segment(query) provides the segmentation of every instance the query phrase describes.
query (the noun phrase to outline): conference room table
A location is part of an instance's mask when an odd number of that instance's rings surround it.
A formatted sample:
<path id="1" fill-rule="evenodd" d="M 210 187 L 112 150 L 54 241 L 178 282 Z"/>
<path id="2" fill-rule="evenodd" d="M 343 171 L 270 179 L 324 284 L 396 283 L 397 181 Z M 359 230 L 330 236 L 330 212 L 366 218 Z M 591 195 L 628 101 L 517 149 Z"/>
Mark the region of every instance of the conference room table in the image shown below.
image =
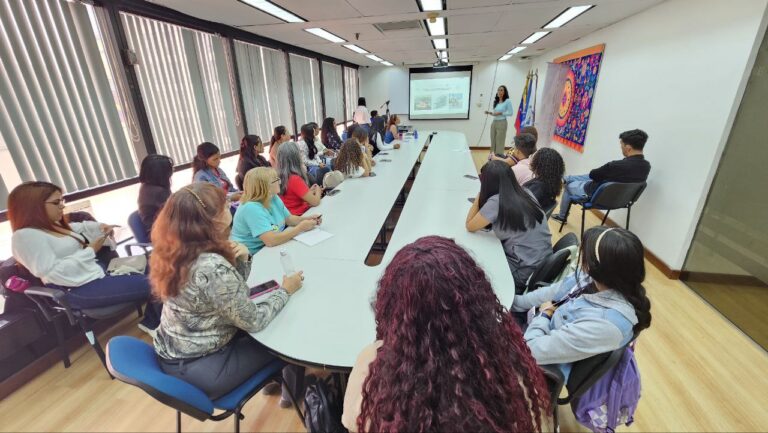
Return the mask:
<path id="1" fill-rule="evenodd" d="M 447 131 L 431 134 L 424 133 L 417 139 L 405 139 L 400 149 L 384 151 L 376 156 L 375 177 L 347 179 L 336 188 L 340 193 L 323 198 L 320 206 L 308 209 L 307 214 L 322 214 L 321 228 L 334 236 L 313 246 L 308 246 L 296 240 L 271 248 L 266 247 L 253 256 L 248 283 L 251 287 L 269 280 L 282 281 L 283 273 L 279 253 L 284 250 L 290 255 L 296 269 L 304 271 L 304 283 L 268 327 L 252 336 L 278 356 L 296 364 L 319 367 L 338 372 L 349 371 L 361 350 L 376 339 L 374 316 L 372 307 L 379 279 L 398 250 L 423 236 L 439 235 L 451 238 L 468 251 L 486 272 L 502 305 L 511 306 L 515 291 L 514 283 L 501 243 L 492 232 L 468 233 L 465 228 L 465 217 L 471 205 L 467 198 L 476 196 L 480 188 L 479 180 L 466 177 L 478 175 L 464 134 Z M 381 262 L 378 266 L 367 266 L 365 261 L 401 191 L 415 166 L 416 175 Z"/>

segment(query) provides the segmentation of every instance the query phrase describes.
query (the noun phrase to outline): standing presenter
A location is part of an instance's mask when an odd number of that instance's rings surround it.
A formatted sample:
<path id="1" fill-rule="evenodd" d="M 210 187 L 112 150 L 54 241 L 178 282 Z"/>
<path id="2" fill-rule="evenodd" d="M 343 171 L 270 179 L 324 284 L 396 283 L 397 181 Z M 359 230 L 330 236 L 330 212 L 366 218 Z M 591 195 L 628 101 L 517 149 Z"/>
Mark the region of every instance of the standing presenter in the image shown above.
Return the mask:
<path id="1" fill-rule="evenodd" d="M 506 86 L 502 85 L 497 89 L 497 94 L 494 100 L 494 106 L 493 111 L 485 111 L 485 114 L 494 116 L 490 131 L 491 145 L 491 152 L 500 155 L 504 154 L 504 144 L 506 139 L 507 125 L 507 117 L 514 115 L 513 109 Z"/>

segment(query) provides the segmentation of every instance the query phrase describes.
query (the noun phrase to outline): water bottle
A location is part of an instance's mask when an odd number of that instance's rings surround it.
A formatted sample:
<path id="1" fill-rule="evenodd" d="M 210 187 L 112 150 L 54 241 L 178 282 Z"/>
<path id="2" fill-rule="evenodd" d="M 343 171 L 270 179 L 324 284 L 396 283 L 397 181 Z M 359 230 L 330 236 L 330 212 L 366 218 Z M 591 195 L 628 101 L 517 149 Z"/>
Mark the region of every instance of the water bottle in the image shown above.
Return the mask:
<path id="1" fill-rule="evenodd" d="M 280 255 L 280 259 L 283 270 L 285 275 L 291 275 L 296 272 L 291 257 L 286 250 L 281 250 Z"/>
<path id="2" fill-rule="evenodd" d="M 414 130 L 414 139 L 418 139 L 418 131 L 416 130 Z"/>

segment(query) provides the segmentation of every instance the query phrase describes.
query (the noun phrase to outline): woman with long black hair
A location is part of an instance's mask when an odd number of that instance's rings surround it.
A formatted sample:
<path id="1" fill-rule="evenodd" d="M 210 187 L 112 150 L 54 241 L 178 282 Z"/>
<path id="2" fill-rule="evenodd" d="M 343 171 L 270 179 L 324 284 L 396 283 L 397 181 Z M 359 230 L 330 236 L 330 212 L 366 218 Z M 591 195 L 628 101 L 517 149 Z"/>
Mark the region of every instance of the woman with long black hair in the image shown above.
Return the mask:
<path id="1" fill-rule="evenodd" d="M 531 156 L 530 167 L 534 178 L 522 185 L 532 193 L 542 208 L 546 210 L 552 208 L 556 205 L 556 200 L 562 190 L 563 184 L 563 177 L 565 170 L 565 165 L 561 155 L 555 150 L 551 148 L 542 148 L 537 151 Z"/>
<path id="2" fill-rule="evenodd" d="M 241 193 L 237 190 L 224 171 L 220 168 L 221 158 L 221 154 L 219 149 L 215 144 L 208 142 L 203 142 L 197 148 L 197 154 L 192 163 L 193 175 L 193 182 L 205 182 L 213 184 L 227 193 L 231 200 L 239 200 Z"/>
<path id="3" fill-rule="evenodd" d="M 503 155 L 505 146 L 507 127 L 508 126 L 507 117 L 512 116 L 514 112 L 509 96 L 508 90 L 505 85 L 500 85 L 493 103 L 494 107 L 492 111 L 485 111 L 485 114 L 492 115 L 493 119 L 490 130 L 491 146 L 492 153 L 499 155 Z"/>
<path id="4" fill-rule="evenodd" d="M 258 135 L 245 135 L 240 142 L 240 150 L 237 168 L 237 173 L 235 181 L 239 189 L 243 191 L 243 181 L 247 172 L 252 169 L 258 167 L 271 167 L 269 161 L 261 155 L 264 151 L 264 144 Z"/>
<path id="5" fill-rule="evenodd" d="M 533 355 L 540 365 L 559 364 L 567 380 L 572 363 L 595 355 L 612 351 L 627 345 L 651 324 L 651 303 L 642 284 L 645 278 L 644 249 L 638 237 L 626 229 L 598 226 L 585 231 L 580 251 L 580 270 L 562 281 L 515 298 L 511 310 L 521 312 L 539 306 L 538 313 L 530 322 L 524 336 Z"/>
<path id="6" fill-rule="evenodd" d="M 343 143 L 341 138 L 338 134 L 336 130 L 335 119 L 331 117 L 327 117 L 323 122 L 321 129 L 321 141 L 326 148 L 336 151 L 340 150 L 342 143 Z"/>
<path id="7" fill-rule="evenodd" d="M 551 236 L 544 213 L 530 192 L 521 187 L 507 164 L 501 161 L 490 161 L 480 170 L 481 189 L 467 215 L 466 224 L 467 231 L 474 232 L 490 226 L 501 241 L 514 279 L 517 293 L 521 293 L 525 287 L 527 279 L 540 263 L 552 253 Z"/>
<path id="8" fill-rule="evenodd" d="M 277 169 L 277 153 L 279 146 L 283 143 L 291 140 L 291 135 L 285 126 L 280 125 L 274 128 L 273 134 L 270 140 L 270 145 L 269 154 L 270 156 L 269 161 L 273 168 Z"/>

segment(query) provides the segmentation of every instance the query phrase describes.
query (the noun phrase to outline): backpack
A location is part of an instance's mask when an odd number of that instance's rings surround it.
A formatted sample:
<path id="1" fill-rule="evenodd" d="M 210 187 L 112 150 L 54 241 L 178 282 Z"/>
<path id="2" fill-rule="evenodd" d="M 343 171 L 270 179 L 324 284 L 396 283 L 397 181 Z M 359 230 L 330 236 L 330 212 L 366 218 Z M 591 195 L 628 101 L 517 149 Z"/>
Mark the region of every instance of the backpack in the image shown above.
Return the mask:
<path id="1" fill-rule="evenodd" d="M 342 425 L 341 420 L 343 409 L 343 396 L 340 384 L 334 379 L 335 375 L 332 375 L 327 378 L 317 378 L 314 382 L 309 384 L 306 388 L 304 400 L 304 422 L 308 433 L 342 433 L 347 432 L 346 428 Z"/>
<path id="2" fill-rule="evenodd" d="M 638 404 L 641 394 L 641 380 L 639 370 L 634 355 L 634 350 L 631 346 L 627 346 L 623 355 L 618 364 L 604 375 L 582 395 L 570 404 L 577 421 L 595 433 L 613 433 L 619 424 L 624 424 L 628 426 L 634 421 L 633 416 Z"/>

